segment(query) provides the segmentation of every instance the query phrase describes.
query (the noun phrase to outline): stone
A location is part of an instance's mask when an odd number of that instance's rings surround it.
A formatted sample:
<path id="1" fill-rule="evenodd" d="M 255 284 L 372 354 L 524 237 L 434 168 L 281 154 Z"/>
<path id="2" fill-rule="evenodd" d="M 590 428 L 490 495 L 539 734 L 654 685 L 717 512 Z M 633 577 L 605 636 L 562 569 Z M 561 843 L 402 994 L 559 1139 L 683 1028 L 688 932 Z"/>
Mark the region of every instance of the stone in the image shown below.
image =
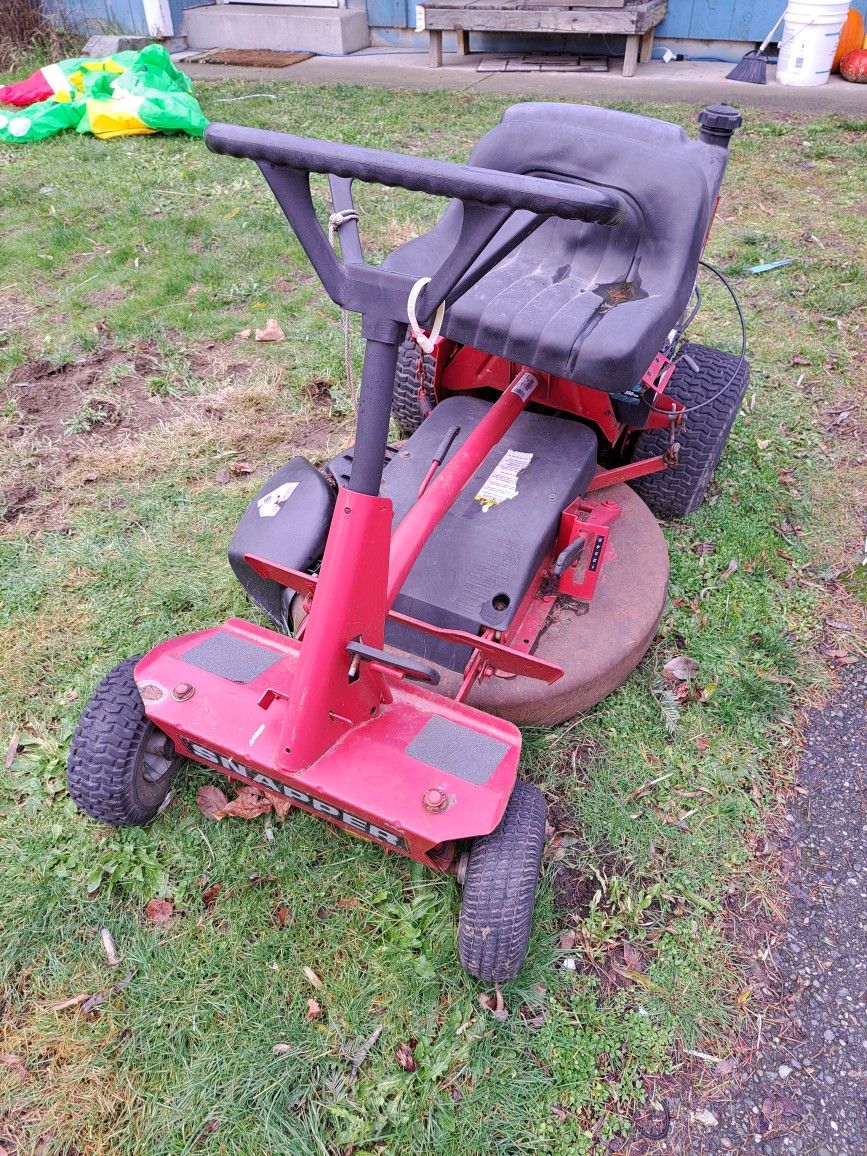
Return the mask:
<path id="1" fill-rule="evenodd" d="M 718 1126 L 719 1122 L 718 1118 L 708 1109 L 704 1108 L 691 1113 L 692 1120 L 697 1123 L 709 1128 Z"/>

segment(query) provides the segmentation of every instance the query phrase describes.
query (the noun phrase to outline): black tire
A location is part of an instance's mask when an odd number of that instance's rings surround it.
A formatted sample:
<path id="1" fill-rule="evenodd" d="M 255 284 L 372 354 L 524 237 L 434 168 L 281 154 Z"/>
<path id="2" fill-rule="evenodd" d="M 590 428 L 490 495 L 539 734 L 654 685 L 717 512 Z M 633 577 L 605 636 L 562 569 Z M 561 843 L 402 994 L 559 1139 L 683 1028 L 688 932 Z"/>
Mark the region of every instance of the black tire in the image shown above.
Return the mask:
<path id="1" fill-rule="evenodd" d="M 689 514 L 702 503 L 749 384 L 749 369 L 746 361 L 741 365 L 732 382 L 739 358 L 733 354 L 695 344 L 686 344 L 682 351 L 694 360 L 699 370 L 697 374 L 684 362 L 680 363 L 666 393 L 689 408 L 711 398 L 730 382 L 730 386 L 718 397 L 694 413 L 688 414 L 676 435 L 680 448 L 678 464 L 674 469 L 637 479 L 631 485 L 656 516 L 678 518 Z M 641 431 L 636 441 L 632 460 L 637 461 L 664 453 L 670 444 L 668 429 Z"/>
<path id="2" fill-rule="evenodd" d="M 421 351 L 413 339 L 409 336 L 399 347 L 391 412 L 402 434 L 408 436 L 415 432 L 436 404 L 436 398 L 431 384 L 434 373 L 434 357 L 429 354 L 424 354 L 425 385 L 420 394 L 418 378 L 418 358 Z"/>
<path id="3" fill-rule="evenodd" d="M 491 834 L 472 840 L 465 877 L 458 935 L 458 951 L 462 964 L 471 975 L 486 983 L 505 983 L 515 978 L 524 962 L 528 947 L 545 835 L 546 805 L 541 792 L 534 786 L 518 781 L 515 786 L 500 824 Z"/>
<path id="4" fill-rule="evenodd" d="M 67 767 L 68 786 L 71 797 L 78 807 L 92 818 L 116 826 L 141 826 L 155 817 L 167 796 L 174 776 L 183 760 L 175 751 L 170 739 L 147 719 L 132 673 L 139 657 L 133 657 L 115 667 L 100 683 L 87 704 L 71 741 Z"/>

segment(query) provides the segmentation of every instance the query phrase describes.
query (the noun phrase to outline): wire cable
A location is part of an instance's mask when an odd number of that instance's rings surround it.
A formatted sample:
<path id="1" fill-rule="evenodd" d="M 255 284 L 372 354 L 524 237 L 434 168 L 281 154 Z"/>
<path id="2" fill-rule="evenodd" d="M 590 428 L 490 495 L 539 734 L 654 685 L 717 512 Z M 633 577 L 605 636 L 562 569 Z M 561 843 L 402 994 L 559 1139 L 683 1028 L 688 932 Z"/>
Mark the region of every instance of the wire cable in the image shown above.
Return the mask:
<path id="1" fill-rule="evenodd" d="M 741 328 L 741 348 L 737 363 L 729 380 L 714 395 L 695 405 L 678 410 L 674 416 L 677 418 L 700 409 L 714 402 L 734 384 L 746 359 L 747 335 L 745 318 L 739 300 L 731 283 L 721 271 L 705 260 L 700 260 L 699 265 L 711 272 L 719 279 L 729 293 L 736 308 Z M 671 411 L 659 408 L 651 404 L 649 408 L 651 412 L 671 417 L 673 416 Z"/>

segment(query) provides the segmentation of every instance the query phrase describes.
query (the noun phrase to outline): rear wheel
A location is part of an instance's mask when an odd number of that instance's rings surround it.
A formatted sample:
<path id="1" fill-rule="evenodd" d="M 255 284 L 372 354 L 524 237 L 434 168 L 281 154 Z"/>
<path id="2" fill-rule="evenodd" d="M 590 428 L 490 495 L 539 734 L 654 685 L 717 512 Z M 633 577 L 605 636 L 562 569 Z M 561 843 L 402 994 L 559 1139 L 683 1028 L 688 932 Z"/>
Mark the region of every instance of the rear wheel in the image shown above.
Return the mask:
<path id="1" fill-rule="evenodd" d="M 687 415 L 676 436 L 680 449 L 677 467 L 635 480 L 632 485 L 654 514 L 660 517 L 682 517 L 696 509 L 703 501 L 749 384 L 749 370 L 745 361 L 738 367 L 739 358 L 733 354 L 695 344 L 685 344 L 682 351 L 696 363 L 697 373 L 684 361 L 680 361 L 666 394 L 688 408 L 706 402 L 700 409 Z M 642 430 L 636 441 L 632 461 L 638 461 L 664 453 L 670 444 L 669 430 Z"/>
<path id="2" fill-rule="evenodd" d="M 503 983 L 514 979 L 524 962 L 528 947 L 545 834 L 546 806 L 541 791 L 529 784 L 517 781 L 500 824 L 492 833 L 473 840 L 469 853 L 465 877 L 458 935 L 458 951 L 462 964 L 471 975 L 487 983 Z"/>
<path id="3" fill-rule="evenodd" d="M 433 355 L 423 353 L 412 338 L 408 337 L 399 347 L 391 411 L 396 423 L 403 434 L 408 436 L 415 432 L 437 403 L 432 384 L 435 365 Z M 424 357 L 424 383 L 420 386 L 418 378 L 418 356 Z"/>
<path id="4" fill-rule="evenodd" d="M 124 661 L 105 676 L 88 702 L 71 741 L 67 768 L 69 792 L 76 805 L 92 818 L 117 826 L 136 826 L 145 824 L 155 817 L 167 796 L 173 779 L 183 759 L 176 753 L 173 742 L 147 719 L 132 672 L 139 659 L 135 657 Z"/>

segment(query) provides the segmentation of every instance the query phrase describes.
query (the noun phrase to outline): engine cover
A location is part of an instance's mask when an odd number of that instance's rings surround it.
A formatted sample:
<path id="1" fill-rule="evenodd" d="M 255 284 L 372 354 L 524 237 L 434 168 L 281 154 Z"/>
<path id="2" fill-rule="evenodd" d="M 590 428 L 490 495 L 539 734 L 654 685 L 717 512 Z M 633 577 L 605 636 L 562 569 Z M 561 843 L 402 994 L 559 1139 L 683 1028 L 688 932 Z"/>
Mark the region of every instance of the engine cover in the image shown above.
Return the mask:
<path id="1" fill-rule="evenodd" d="M 578 421 L 524 411 L 489 454 L 426 543 L 395 603 L 396 610 L 434 624 L 478 633 L 481 628 L 505 629 L 511 622 L 537 570 L 554 543 L 563 508 L 585 492 L 596 470 L 597 435 Z M 381 493 L 393 500 L 396 526 L 409 511 L 436 452 L 451 427 L 460 427 L 445 461 L 460 447 L 491 406 L 486 400 L 458 395 L 441 401 L 385 468 Z M 389 644 L 456 671 L 462 669 L 469 657 L 470 649 L 446 643 L 391 622 L 385 636 Z"/>

